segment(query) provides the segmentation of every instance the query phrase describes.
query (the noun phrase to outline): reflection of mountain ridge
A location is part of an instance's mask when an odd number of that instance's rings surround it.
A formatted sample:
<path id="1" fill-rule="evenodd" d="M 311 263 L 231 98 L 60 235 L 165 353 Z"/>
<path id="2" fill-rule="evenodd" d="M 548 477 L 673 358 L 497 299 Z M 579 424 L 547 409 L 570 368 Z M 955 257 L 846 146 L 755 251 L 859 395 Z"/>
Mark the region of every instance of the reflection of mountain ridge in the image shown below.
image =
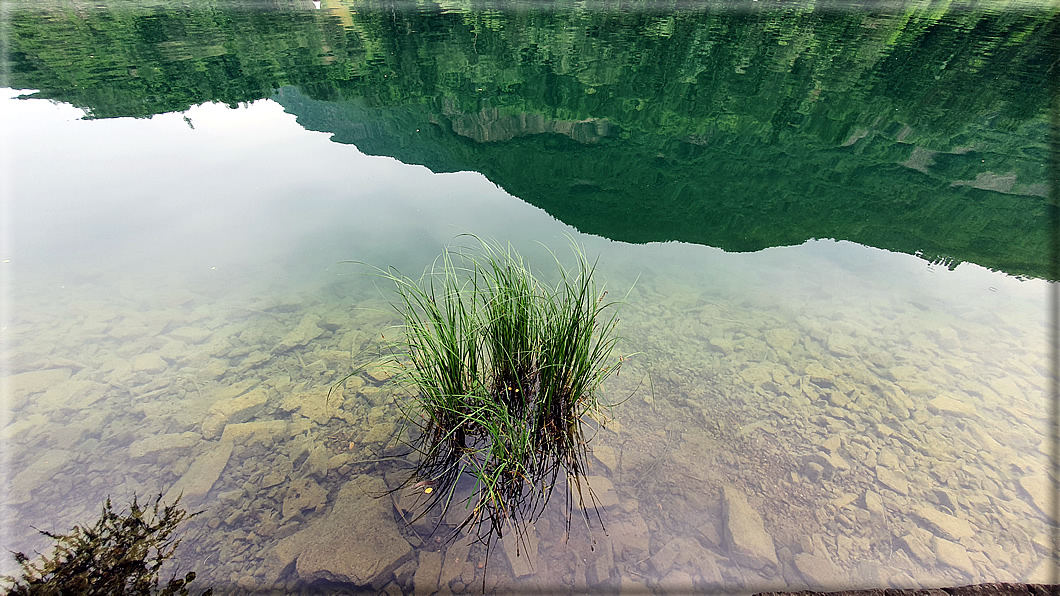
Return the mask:
<path id="1" fill-rule="evenodd" d="M 594 143 L 581 143 L 556 135 L 513 137 L 504 142 L 479 143 L 453 130 L 461 115 L 432 114 L 425 105 L 371 109 L 361 101 L 317 101 L 287 87 L 274 97 L 307 129 L 333 133 L 333 141 L 356 144 L 361 151 L 423 165 L 437 172 L 476 170 L 514 195 L 545 210 L 583 232 L 631 242 L 676 240 L 709 245 L 732 251 L 752 251 L 775 246 L 800 244 L 810 238 L 834 238 L 950 262 L 970 261 L 1017 275 L 1044 276 L 1044 264 L 1032 257 L 1044 254 L 1044 206 L 1038 197 L 985 190 L 935 174 L 931 168 L 961 172 L 947 161 L 981 161 L 974 152 L 960 147 L 955 153 L 932 152 L 929 166 L 915 146 L 891 148 L 892 142 L 866 133 L 844 146 L 800 152 L 785 145 L 760 146 L 752 156 L 744 148 L 755 139 L 721 131 L 707 137 L 676 139 L 636 137 L 624 140 L 602 137 Z M 894 161 L 878 161 L 877 154 L 895 153 Z M 1015 180 L 1006 179 L 1007 190 L 1011 191 Z"/>
<path id="2" fill-rule="evenodd" d="M 926 0 L 869 12 L 817 10 L 813 2 L 763 0 L 754 11 L 705 10 L 613 11 L 512 2 L 512 10 L 480 10 L 417 0 L 411 3 L 359 2 L 355 11 L 330 1 L 328 10 L 290 10 L 285 0 L 272 0 L 270 9 L 188 10 L 146 5 L 125 11 L 13 8 L 8 68 L 13 86 L 81 107 L 94 117 L 146 116 L 213 100 L 231 105 L 273 95 L 309 129 L 332 132 L 334 140 L 439 171 L 473 170 L 582 231 L 633 242 L 674 239 L 745 251 L 830 237 L 951 262 L 969 261 L 1019 275 L 1048 276 L 1045 192 L 1048 129 L 1042 108 L 1051 100 L 1045 72 L 1054 54 L 1059 8 L 997 12 L 946 9 L 947 4 Z"/>

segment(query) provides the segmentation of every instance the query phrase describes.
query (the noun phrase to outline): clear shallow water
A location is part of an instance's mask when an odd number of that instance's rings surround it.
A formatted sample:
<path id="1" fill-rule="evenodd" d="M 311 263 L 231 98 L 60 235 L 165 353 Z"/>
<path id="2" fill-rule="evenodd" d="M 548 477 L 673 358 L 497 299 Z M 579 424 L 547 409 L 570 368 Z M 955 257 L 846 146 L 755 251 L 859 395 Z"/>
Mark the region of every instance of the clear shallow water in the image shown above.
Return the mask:
<path id="1" fill-rule="evenodd" d="M 6 148 L 3 250 L 3 496 L 0 502 L 3 547 L 26 551 L 45 547 L 32 527 L 57 531 L 94 520 L 103 499 L 184 492 L 188 506 L 205 512 L 188 525 L 174 565 L 219 589 L 324 590 L 375 561 L 375 590 L 531 590 L 748 592 L 774 588 L 927 587 L 978 581 L 1047 581 L 1046 282 L 986 270 L 975 259 L 1022 273 L 1041 270 L 1034 215 L 1041 201 L 1041 119 L 1005 104 L 1008 87 L 1037 92 L 1033 58 L 961 109 L 933 110 L 923 67 L 891 72 L 884 57 L 907 49 L 925 64 L 946 67 L 952 24 L 914 19 L 899 28 L 912 38 L 873 45 L 901 15 L 854 19 L 865 53 L 812 45 L 778 32 L 777 47 L 805 48 L 784 80 L 784 52 L 735 33 L 774 30 L 739 15 L 566 15 L 575 33 L 557 33 L 568 22 L 553 14 L 401 13 L 398 28 L 377 13 L 328 12 L 234 14 L 261 30 L 237 40 L 263 42 L 279 79 L 295 79 L 324 97 L 314 67 L 337 63 L 359 73 L 328 102 L 289 87 L 237 110 L 212 103 L 142 119 L 81 120 L 80 109 L 6 92 L 1 105 Z M 380 352 L 395 320 L 374 280 L 343 260 L 421 272 L 458 233 L 508 240 L 542 269 L 574 239 L 595 257 L 612 293 L 626 296 L 621 325 L 628 364 L 605 387 L 616 418 L 594 438 L 593 485 L 602 496 L 605 530 L 574 525 L 568 537 L 558 502 L 531 531 L 532 569 L 509 542 L 496 549 L 486 570 L 482 549 L 440 543 L 378 494 L 401 467 L 394 435 L 399 393 L 373 368 L 328 399 L 328 388 Z M 130 20 L 141 40 L 110 55 L 76 37 L 35 50 L 35 38 L 19 28 L 20 72 L 63 72 L 79 83 L 45 93 L 93 104 L 97 116 L 128 115 L 162 100 L 133 92 L 152 71 L 117 60 L 159 65 L 169 89 L 213 89 L 196 78 L 232 55 L 244 60 L 232 94 L 254 89 L 258 53 L 213 39 L 218 23 L 190 13 Z M 578 231 L 608 229 L 625 238 L 659 230 L 659 219 L 615 218 L 615 204 L 640 195 L 654 199 L 626 211 L 670 217 L 676 236 L 701 216 L 715 244 L 622 243 Z M 952 90 L 1005 62 L 996 58 L 936 73 Z M 1022 17 L 1016 10 L 975 40 L 995 56 L 1021 55 L 990 32 Z M 832 40 L 829 22 L 812 17 L 785 24 L 815 39 Z M 910 254 L 922 246 L 963 263 L 948 267 Z M 480 169 L 445 174 L 364 153 L 388 154 L 443 170 Z M 861 76 L 850 88 L 842 57 L 853 55 Z M 517 68 L 505 61 L 509 46 L 532 50 Z M 826 238 L 873 238 L 891 251 Z M 659 56 L 657 71 L 640 70 L 640 56 Z M 98 55 L 117 62 L 66 70 Z M 682 213 L 682 196 L 711 199 Z M 360 537 L 391 535 L 382 548 Z M 820 89 L 799 87 L 811 70 Z M 318 63 L 299 52 L 321 45 Z"/>
<path id="2" fill-rule="evenodd" d="M 562 252 L 569 234 L 596 256 L 612 291 L 629 292 L 620 323 L 631 362 L 608 385 L 616 422 L 598 434 L 593 474 L 612 483 L 594 551 L 577 524 L 566 540 L 558 507 L 539 522 L 533 572 L 511 571 L 501 548 L 494 554 L 487 587 L 611 588 L 607 586 L 746 591 L 774 588 L 938 585 L 996 580 L 1043 581 L 1048 545 L 1042 486 L 1048 461 L 1045 428 L 1045 281 L 1018 279 L 964 263 L 952 271 L 906 255 L 827 240 L 745 254 L 677 243 L 630 245 L 579 234 L 472 173 L 437 175 L 307 133 L 269 100 L 235 110 L 207 105 L 187 111 L 194 130 L 177 114 L 142 120 L 81 121 L 69 106 L 7 99 L 3 105 L 14 148 L 5 267 L 5 547 L 24 550 L 42 547 L 30 526 L 58 531 L 94 519 L 101 500 L 167 492 L 219 449 L 218 406 L 259 391 L 266 401 L 233 414 L 228 424 L 248 423 L 211 484 L 190 501 L 205 512 L 188 526 L 177 564 L 200 573 L 201 585 L 253 588 L 302 585 L 276 553 L 276 546 L 329 513 L 344 484 L 361 473 L 385 478 L 389 466 L 362 462 L 379 456 L 396 412 L 389 388 L 368 376 L 339 403 L 321 404 L 327 389 L 374 349 L 393 320 L 372 280 L 336 263 L 346 258 L 417 271 L 460 231 L 507 239 L 531 256 L 543 256 L 535 241 Z M 482 580 L 474 548 L 467 564 L 440 580 L 458 589 Z M 429 540 L 395 574 L 410 583 L 429 552 L 446 550 Z M 741 546 L 732 526 L 772 544 Z"/>

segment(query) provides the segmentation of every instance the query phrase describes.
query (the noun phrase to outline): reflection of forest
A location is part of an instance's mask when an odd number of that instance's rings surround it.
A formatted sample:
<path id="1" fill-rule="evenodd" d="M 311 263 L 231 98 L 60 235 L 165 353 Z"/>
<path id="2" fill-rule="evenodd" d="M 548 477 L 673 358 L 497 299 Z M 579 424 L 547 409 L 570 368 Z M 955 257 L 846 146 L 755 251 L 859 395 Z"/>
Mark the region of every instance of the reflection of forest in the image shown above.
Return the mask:
<path id="1" fill-rule="evenodd" d="M 356 12 L 325 0 L 323 10 L 289 8 L 211 10 L 163 7 L 105 11 L 88 8 L 14 11 L 11 21 L 10 85 L 85 108 L 92 117 L 145 116 L 213 100 L 235 104 L 273 95 L 308 128 L 333 132 L 336 140 L 440 171 L 472 169 L 583 231 L 634 242 L 675 239 L 742 251 L 829 237 L 956 262 L 970 261 L 1016 274 L 1047 277 L 1045 210 L 1049 86 L 1045 78 L 1058 10 L 946 11 L 929 2 L 888 12 L 827 11 L 761 2 L 759 11 L 548 10 L 496 4 L 481 11 L 423 2 L 398 10 L 361 4 Z"/>

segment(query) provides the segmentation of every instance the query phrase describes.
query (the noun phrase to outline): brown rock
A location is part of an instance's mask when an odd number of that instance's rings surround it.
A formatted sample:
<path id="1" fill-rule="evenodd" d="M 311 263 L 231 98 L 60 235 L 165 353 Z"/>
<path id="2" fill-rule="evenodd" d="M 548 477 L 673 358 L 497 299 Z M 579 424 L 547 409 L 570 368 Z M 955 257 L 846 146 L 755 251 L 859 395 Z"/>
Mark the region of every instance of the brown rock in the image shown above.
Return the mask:
<path id="1" fill-rule="evenodd" d="M 323 507 L 326 501 L 327 492 L 315 482 L 307 477 L 291 483 L 285 496 L 282 508 L 282 514 L 284 519 L 300 516 L 302 512 L 310 509 L 317 510 Z"/>
<path id="2" fill-rule="evenodd" d="M 183 495 L 182 502 L 187 506 L 196 504 L 209 492 L 226 466 L 234 448 L 234 444 L 227 442 L 222 442 L 208 452 L 196 459 L 185 473 L 170 489 L 163 498 L 164 503 L 172 503 L 178 496 Z"/>
<path id="3" fill-rule="evenodd" d="M 45 452 L 31 464 L 17 474 L 10 482 L 10 492 L 5 499 L 6 504 L 16 505 L 30 501 L 32 493 L 38 488 L 46 483 L 69 462 L 75 459 L 73 452 L 57 449 L 52 449 Z"/>
<path id="4" fill-rule="evenodd" d="M 1051 510 L 1049 497 L 1050 483 L 1046 476 L 1042 475 L 1028 476 L 1021 477 L 1018 481 L 1023 493 L 1038 510 L 1047 516 L 1051 518 Z"/>
<path id="5" fill-rule="evenodd" d="M 239 445 L 251 445 L 259 443 L 268 447 L 287 432 L 287 422 L 282 420 L 268 420 L 225 425 L 221 438 L 222 441 L 230 441 Z"/>
<path id="6" fill-rule="evenodd" d="M 324 329 L 317 324 L 321 321 L 321 317 L 313 314 L 307 314 L 301 320 L 296 328 L 291 331 L 280 341 L 279 348 L 282 352 L 296 347 L 303 346 L 324 333 Z"/>
<path id="7" fill-rule="evenodd" d="M 900 494 L 907 495 L 909 490 L 908 481 L 903 478 L 895 472 L 885 467 L 877 465 L 875 469 L 877 480 L 884 486 L 891 489 Z"/>
<path id="8" fill-rule="evenodd" d="M 700 562 L 710 558 L 710 554 L 694 539 L 679 537 L 670 541 L 651 557 L 650 562 L 657 574 L 664 575 L 671 570 L 680 568 L 690 562 L 697 566 Z"/>
<path id="9" fill-rule="evenodd" d="M 934 509 L 930 507 L 922 507 L 916 510 L 915 515 L 923 521 L 936 535 L 948 540 L 957 541 L 963 538 L 971 538 L 976 534 L 975 530 L 967 521 Z"/>
<path id="10" fill-rule="evenodd" d="M 407 560 L 412 551 L 411 546 L 401 537 L 394 519 L 390 499 L 377 498 L 388 490 L 381 479 L 361 474 L 342 486 L 330 512 L 295 534 L 280 541 L 267 557 L 267 579 L 279 577 L 285 567 L 294 562 L 299 578 L 305 581 L 324 580 L 348 583 L 358 586 L 371 586 L 378 591 L 392 578 L 395 569 Z"/>
<path id="11" fill-rule="evenodd" d="M 843 584 L 846 578 L 843 572 L 826 556 L 820 553 L 800 553 L 794 556 L 795 567 L 811 586 L 823 588 L 834 588 Z"/>
<path id="12" fill-rule="evenodd" d="M 264 390 L 258 389 L 241 394 L 237 397 L 217 402 L 209 410 L 206 418 L 202 424 L 202 433 L 205 438 L 212 439 L 220 436 L 226 424 L 246 422 L 251 419 L 264 405 L 267 401 L 267 396 Z"/>
<path id="13" fill-rule="evenodd" d="M 107 386 L 93 381 L 81 379 L 70 379 L 64 382 L 52 386 L 41 396 L 36 400 L 38 405 L 46 409 L 84 409 L 98 401 L 107 395 L 106 390 Z"/>
<path id="14" fill-rule="evenodd" d="M 972 578 L 975 574 L 975 569 L 966 549 L 959 544 L 940 538 L 935 538 L 935 554 L 938 562 L 947 565 L 963 572 L 967 576 Z"/>
<path id="15" fill-rule="evenodd" d="M 151 353 L 147 354 L 141 354 L 134 359 L 132 365 L 135 372 L 145 372 L 155 374 L 165 371 L 168 365 L 164 359 L 158 353 Z"/>
<path id="16" fill-rule="evenodd" d="M 439 586 L 439 579 L 442 566 L 442 553 L 434 551 L 421 551 L 419 555 L 419 562 L 413 580 L 414 591 L 416 595 L 428 595 L 437 591 Z"/>
<path id="17" fill-rule="evenodd" d="M 10 409 L 16 411 L 20 409 L 23 405 L 21 400 L 26 396 L 45 391 L 52 387 L 69 379 L 71 375 L 71 370 L 67 368 L 54 369 L 26 372 L 10 376 L 4 379 L 6 383 L 6 392 Z"/>
<path id="18" fill-rule="evenodd" d="M 599 461 L 608 471 L 615 472 L 617 469 L 617 457 L 615 451 L 612 447 L 603 445 L 594 445 L 592 448 L 592 452 L 598 462 Z"/>
<path id="19" fill-rule="evenodd" d="M 928 401 L 928 407 L 932 410 L 942 415 L 954 415 L 968 417 L 975 417 L 977 412 L 975 406 L 966 399 L 960 399 L 951 394 L 942 394 Z"/>
<path id="20" fill-rule="evenodd" d="M 158 451 L 188 448 L 192 447 L 202 441 L 202 437 L 198 433 L 190 432 L 172 433 L 152 436 L 133 442 L 129 447 L 129 455 L 134 458 L 139 458 Z"/>
<path id="21" fill-rule="evenodd" d="M 608 478 L 601 476 L 592 476 L 586 478 L 586 484 L 592 489 L 596 506 L 600 508 L 612 507 L 619 503 L 619 499 L 612 483 Z M 586 508 L 591 506 L 588 494 L 584 494 Z"/>
<path id="22" fill-rule="evenodd" d="M 902 536 L 898 539 L 900 545 L 925 567 L 933 567 L 936 563 L 936 557 L 930 546 L 930 542 L 931 534 L 923 530 L 917 529 L 910 533 Z"/>
<path id="23" fill-rule="evenodd" d="M 444 562 L 440 574 L 439 583 L 447 585 L 456 580 L 460 579 L 470 551 L 471 542 L 467 539 L 458 539 L 449 544 L 444 556 Z"/>
<path id="24" fill-rule="evenodd" d="M 625 552 L 627 557 L 634 556 L 638 560 L 647 554 L 650 537 L 650 531 L 644 519 L 638 513 L 632 513 L 626 518 L 621 518 L 612 522 L 609 517 L 608 522 L 608 530 L 613 541 L 616 554 Z"/>
<path id="25" fill-rule="evenodd" d="M 725 542 L 733 556 L 744 561 L 752 567 L 761 570 L 775 570 L 778 564 L 774 544 L 771 536 L 766 532 L 761 516 L 752 509 L 741 492 L 731 487 L 725 487 L 722 496 L 722 505 L 725 533 Z"/>
<path id="26" fill-rule="evenodd" d="M 501 541 L 502 550 L 505 554 L 512 568 L 515 577 L 524 577 L 533 574 L 533 564 L 537 557 L 538 547 L 538 537 L 536 529 L 531 523 L 522 528 L 522 535 L 510 526 L 505 532 L 504 537 Z"/>

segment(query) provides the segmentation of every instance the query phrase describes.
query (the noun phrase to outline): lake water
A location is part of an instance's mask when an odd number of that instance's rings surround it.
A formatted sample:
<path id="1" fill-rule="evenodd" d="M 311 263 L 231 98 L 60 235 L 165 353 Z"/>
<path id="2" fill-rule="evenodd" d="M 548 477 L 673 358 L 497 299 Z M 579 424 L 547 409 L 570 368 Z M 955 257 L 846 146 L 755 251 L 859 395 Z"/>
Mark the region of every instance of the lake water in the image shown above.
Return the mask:
<path id="1" fill-rule="evenodd" d="M 172 567 L 219 591 L 556 592 L 726 592 L 864 587 L 933 587 L 992 581 L 1053 581 L 1048 376 L 1047 65 L 1056 7 L 1031 4 L 949 12 L 902 4 L 871 12 L 770 4 L 770 10 L 547 10 L 539 5 L 480 8 L 427 4 L 358 11 L 338 2 L 211 11 L 153 7 L 12 10 L 6 27 L 13 51 L 1 104 L 5 158 L 2 255 L 3 471 L 0 546 L 28 552 L 48 546 L 34 528 L 57 532 L 96 520 L 102 500 L 179 494 L 201 515 L 186 524 Z M 484 549 L 418 524 L 407 525 L 385 490 L 403 468 L 398 406 L 408 395 L 373 366 L 328 397 L 334 384 L 382 355 L 397 323 L 388 287 L 349 260 L 418 275 L 462 232 L 509 242 L 542 272 L 575 241 L 594 259 L 611 295 L 622 296 L 619 352 L 630 359 L 603 387 L 615 418 L 593 437 L 590 482 L 601 496 L 603 527 L 565 526 L 563 502 L 554 503 L 529 531 L 528 554 L 507 539 L 485 559 Z"/>

